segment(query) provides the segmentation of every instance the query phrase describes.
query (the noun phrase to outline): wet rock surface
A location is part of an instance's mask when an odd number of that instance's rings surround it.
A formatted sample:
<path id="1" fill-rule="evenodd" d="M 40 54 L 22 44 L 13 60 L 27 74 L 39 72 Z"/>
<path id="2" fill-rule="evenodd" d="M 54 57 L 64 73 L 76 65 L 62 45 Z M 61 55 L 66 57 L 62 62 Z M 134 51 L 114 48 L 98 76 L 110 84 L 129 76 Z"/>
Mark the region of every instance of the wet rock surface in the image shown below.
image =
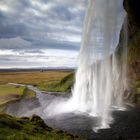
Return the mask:
<path id="1" fill-rule="evenodd" d="M 115 111 L 114 110 L 113 115 L 115 119 L 114 122 L 109 129 L 102 129 L 97 131 L 99 132 L 96 133 L 91 129 L 94 128 L 97 126 L 97 118 L 93 118 L 89 116 L 85 115 L 68 114 L 64 114 L 59 116 L 57 116 L 51 119 L 51 118 L 46 120 L 46 123 L 54 127 L 68 132 L 74 135 L 79 135 L 77 136 L 83 137 L 89 140 L 127 140 L 140 138 L 140 108 L 138 107 L 134 107 L 136 108 L 130 108 L 126 111 Z"/>

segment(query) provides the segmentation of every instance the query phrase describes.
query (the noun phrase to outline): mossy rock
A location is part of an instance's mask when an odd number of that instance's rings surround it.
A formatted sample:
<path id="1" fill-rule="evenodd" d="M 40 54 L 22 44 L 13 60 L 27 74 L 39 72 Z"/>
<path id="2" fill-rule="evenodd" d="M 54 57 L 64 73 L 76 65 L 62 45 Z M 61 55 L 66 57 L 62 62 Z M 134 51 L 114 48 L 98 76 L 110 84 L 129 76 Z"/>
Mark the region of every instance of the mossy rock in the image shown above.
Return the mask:
<path id="1" fill-rule="evenodd" d="M 136 61 L 140 61 L 140 54 L 139 56 L 140 52 L 140 43 L 139 45 L 140 41 L 140 33 L 138 33 L 130 39 L 128 49 L 129 47 L 129 55 L 128 53 L 129 64 L 132 64 L 136 62 Z"/>
<path id="2" fill-rule="evenodd" d="M 63 132 L 64 131 L 59 132 L 61 131 L 54 130 L 46 125 L 43 120 L 39 117 L 35 115 L 33 117 L 29 118 L 26 117 L 20 118 L 13 117 L 5 114 L 0 114 L 0 140 L 82 140 L 82 138 L 78 138 Z"/>
<path id="3" fill-rule="evenodd" d="M 23 99 L 28 98 L 32 98 L 36 96 L 36 93 L 28 88 L 29 87 L 25 87 L 24 91 L 23 92 L 22 98 L 25 98 Z"/>
<path id="4" fill-rule="evenodd" d="M 130 90 L 131 88 L 130 94 L 128 98 L 129 102 L 137 104 L 140 104 L 140 81 L 132 81 L 130 87 L 131 85 Z"/>

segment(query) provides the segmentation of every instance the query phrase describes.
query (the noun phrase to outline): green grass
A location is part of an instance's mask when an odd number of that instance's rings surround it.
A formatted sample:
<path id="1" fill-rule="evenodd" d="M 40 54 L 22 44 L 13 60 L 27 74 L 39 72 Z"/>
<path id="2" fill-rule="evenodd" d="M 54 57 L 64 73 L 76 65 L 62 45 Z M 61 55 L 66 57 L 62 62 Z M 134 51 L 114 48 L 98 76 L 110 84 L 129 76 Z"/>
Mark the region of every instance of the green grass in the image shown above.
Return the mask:
<path id="1" fill-rule="evenodd" d="M 45 125 L 42 119 L 41 120 L 38 116 L 34 116 L 30 118 L 18 118 L 12 117 L 8 115 L 2 114 L 0 114 L 0 140 L 83 140 L 81 139 L 68 134 L 61 131 L 54 130 L 51 128 Z"/>
<path id="2" fill-rule="evenodd" d="M 22 86 L 17 86 L 11 85 L 5 84 L 7 85 L 0 85 L 0 112 L 2 112 L 5 107 L 4 106 L 8 103 L 12 101 L 14 101 L 18 100 L 22 98 L 31 98 L 35 97 L 35 92 L 31 90 L 24 86 L 20 87 Z"/>
<path id="3" fill-rule="evenodd" d="M 0 105 L 7 103 L 7 102 L 19 99 L 23 94 L 24 93 L 25 87 L 21 87 L 10 85 L 0 85 Z"/>
<path id="4" fill-rule="evenodd" d="M 5 85 L 0 85 L 0 96 L 1 96 L 5 95 L 3 96 L 8 95 L 13 95 L 11 94 L 16 95 L 14 94 L 21 95 L 22 94 L 25 88 L 26 87 L 22 87 L 11 85 L 7 85 L 9 84 Z"/>
<path id="5" fill-rule="evenodd" d="M 38 86 L 39 89 L 42 90 L 53 92 L 69 92 L 71 89 L 73 85 L 74 81 L 74 73 L 71 73 L 59 81 L 53 81 L 47 82 L 43 82 L 40 84 Z"/>
<path id="6" fill-rule="evenodd" d="M 35 97 L 36 93 L 35 92 L 31 90 L 26 87 L 25 87 L 22 97 L 23 98 L 31 98 Z"/>

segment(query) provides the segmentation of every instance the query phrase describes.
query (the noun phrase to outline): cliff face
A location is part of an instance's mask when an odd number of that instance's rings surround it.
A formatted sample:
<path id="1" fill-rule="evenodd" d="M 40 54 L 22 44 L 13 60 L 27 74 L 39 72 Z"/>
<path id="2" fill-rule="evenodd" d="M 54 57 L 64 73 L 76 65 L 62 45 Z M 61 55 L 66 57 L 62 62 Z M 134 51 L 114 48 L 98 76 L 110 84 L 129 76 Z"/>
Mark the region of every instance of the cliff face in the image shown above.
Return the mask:
<path id="1" fill-rule="evenodd" d="M 138 0 L 124 0 L 124 8 L 125 8 L 128 15 L 128 30 L 129 34 L 128 49 L 129 50 L 128 53 L 128 58 L 129 70 L 129 74 L 130 78 L 134 79 L 135 80 L 140 80 L 140 1 Z"/>
<path id="2" fill-rule="evenodd" d="M 138 0 L 124 0 L 124 7 L 128 15 L 129 32 L 130 38 L 134 36 L 136 33 L 140 31 L 140 1 Z"/>
<path id="3" fill-rule="evenodd" d="M 130 86 L 132 91 L 131 98 L 128 98 L 132 101 L 136 103 L 140 103 L 140 0 L 124 0 L 124 7 L 128 15 L 128 34 L 129 32 L 128 41 L 128 75 L 130 79 Z"/>

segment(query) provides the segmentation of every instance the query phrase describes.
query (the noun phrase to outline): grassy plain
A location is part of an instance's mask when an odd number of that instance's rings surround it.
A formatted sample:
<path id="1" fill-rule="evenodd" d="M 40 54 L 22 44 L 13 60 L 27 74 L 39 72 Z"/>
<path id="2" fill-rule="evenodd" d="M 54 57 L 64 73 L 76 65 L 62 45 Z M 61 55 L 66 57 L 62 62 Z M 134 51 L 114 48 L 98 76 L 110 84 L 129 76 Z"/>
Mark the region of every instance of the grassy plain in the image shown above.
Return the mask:
<path id="1" fill-rule="evenodd" d="M 55 81 L 59 81 L 60 80 L 72 72 L 70 71 L 59 71 L 55 70 L 57 71 L 42 71 L 44 72 L 40 71 L 27 71 L 11 72 L 0 72 L 0 84 L 6 84 L 11 82 L 12 83 L 17 83 L 30 84 L 37 85 L 43 82 Z"/>
<path id="2" fill-rule="evenodd" d="M 72 72 L 60 80 L 58 81 L 52 81 L 54 82 L 51 81 L 43 82 L 38 85 L 38 87 L 41 91 L 42 90 L 53 92 L 69 92 L 71 89 L 73 85 L 75 77 L 74 79 L 74 72 Z"/>

